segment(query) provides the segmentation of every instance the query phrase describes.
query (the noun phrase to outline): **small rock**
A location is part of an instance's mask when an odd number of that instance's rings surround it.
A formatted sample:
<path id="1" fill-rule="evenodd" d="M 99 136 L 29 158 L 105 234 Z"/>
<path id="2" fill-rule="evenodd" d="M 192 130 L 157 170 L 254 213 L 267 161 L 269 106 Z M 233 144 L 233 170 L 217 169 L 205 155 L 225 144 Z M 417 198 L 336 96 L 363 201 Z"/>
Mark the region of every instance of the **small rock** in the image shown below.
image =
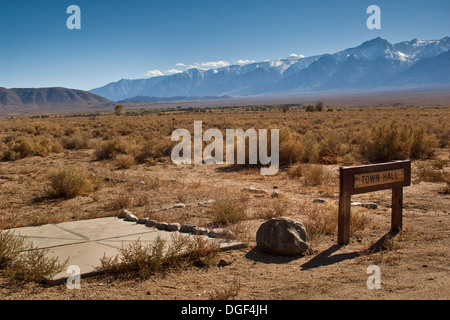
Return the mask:
<path id="1" fill-rule="evenodd" d="M 185 224 L 182 226 L 181 227 L 179 231 L 182 233 L 193 233 L 194 228 L 196 228 L 196 226 L 194 225 L 189 224 Z"/>
<path id="2" fill-rule="evenodd" d="M 175 204 L 172 208 L 183 208 L 187 206 L 183 203 L 179 203 Z"/>
<path id="3" fill-rule="evenodd" d="M 137 184 L 145 185 L 146 183 L 143 181 L 138 181 Z"/>
<path id="4" fill-rule="evenodd" d="M 119 179 L 119 182 L 122 183 L 126 183 L 126 180 L 124 179 Z"/>
<path id="5" fill-rule="evenodd" d="M 145 226 L 146 224 L 146 227 L 155 227 L 158 222 L 156 220 L 150 219 L 146 222 Z"/>
<path id="6" fill-rule="evenodd" d="M 146 225 L 149 220 L 149 218 L 141 218 L 137 221 L 137 225 L 138 224 Z"/>
<path id="7" fill-rule="evenodd" d="M 279 191 L 274 191 L 271 196 L 273 198 L 277 198 L 281 196 L 283 194 Z"/>
<path id="8" fill-rule="evenodd" d="M 250 196 L 250 198 L 264 198 L 265 195 L 263 194 L 257 194 Z"/>
<path id="9" fill-rule="evenodd" d="M 242 190 L 255 193 L 266 193 L 266 190 L 262 189 L 258 189 L 254 187 L 248 187 L 250 188 L 245 188 Z"/>
<path id="10" fill-rule="evenodd" d="M 118 217 L 119 218 L 125 219 L 128 214 L 132 214 L 131 212 L 125 209 L 123 209 L 120 213 Z"/>
<path id="11" fill-rule="evenodd" d="M 192 229 L 192 233 L 198 235 L 207 235 L 209 232 L 210 231 L 206 228 L 202 227 L 195 227 Z"/>
<path id="12" fill-rule="evenodd" d="M 208 204 L 213 203 L 216 201 L 211 199 L 209 200 L 207 200 L 198 202 L 198 205 L 201 206 L 206 206 Z"/>
<path id="13" fill-rule="evenodd" d="M 126 216 L 125 221 L 134 222 L 136 222 L 140 219 L 134 215 L 135 214 L 129 213 Z"/>
<path id="14" fill-rule="evenodd" d="M 373 203 L 362 203 L 361 206 L 369 209 L 377 209 L 377 204 Z"/>
<path id="15" fill-rule="evenodd" d="M 164 222 L 157 222 L 156 227 L 158 230 L 162 230 L 164 231 L 168 229 L 168 223 Z"/>
<path id="16" fill-rule="evenodd" d="M 234 235 L 232 231 L 228 229 L 224 228 L 218 228 L 211 230 L 208 234 L 209 237 L 214 238 L 219 238 L 230 239 L 234 237 Z"/>
<path id="17" fill-rule="evenodd" d="M 314 199 L 313 202 L 314 203 L 326 203 L 326 200 L 322 198 L 316 198 L 318 199 Z"/>
<path id="18" fill-rule="evenodd" d="M 233 263 L 230 261 L 228 261 L 224 259 L 220 259 L 220 260 L 217 266 L 219 267 L 223 267 L 231 265 Z"/>
<path id="19" fill-rule="evenodd" d="M 178 223 L 169 223 L 167 227 L 167 231 L 179 231 L 180 229 L 180 224 Z"/>

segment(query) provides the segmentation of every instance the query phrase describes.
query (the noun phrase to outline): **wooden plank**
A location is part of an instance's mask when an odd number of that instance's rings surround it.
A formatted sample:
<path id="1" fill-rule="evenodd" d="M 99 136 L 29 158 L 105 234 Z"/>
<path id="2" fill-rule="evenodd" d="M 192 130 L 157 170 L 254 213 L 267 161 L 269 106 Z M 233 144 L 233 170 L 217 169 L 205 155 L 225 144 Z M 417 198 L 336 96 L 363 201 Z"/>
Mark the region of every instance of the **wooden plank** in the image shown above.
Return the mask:
<path id="1" fill-rule="evenodd" d="M 345 245 L 349 244 L 350 240 L 350 229 L 351 207 L 351 196 L 340 196 L 339 202 L 338 225 L 338 245 Z"/>
<path id="2" fill-rule="evenodd" d="M 403 206 L 403 188 L 401 187 L 397 187 L 392 189 L 392 210 L 391 231 L 395 232 L 399 232 L 402 228 Z"/>

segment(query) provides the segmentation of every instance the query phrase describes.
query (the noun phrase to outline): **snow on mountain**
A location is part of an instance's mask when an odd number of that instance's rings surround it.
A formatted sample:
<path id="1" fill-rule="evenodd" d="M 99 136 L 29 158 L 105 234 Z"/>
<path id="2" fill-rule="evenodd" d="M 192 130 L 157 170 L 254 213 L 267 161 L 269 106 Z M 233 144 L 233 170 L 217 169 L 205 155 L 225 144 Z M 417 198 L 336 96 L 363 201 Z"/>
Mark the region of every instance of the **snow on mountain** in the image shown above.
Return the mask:
<path id="1" fill-rule="evenodd" d="M 307 57 L 292 55 L 288 58 L 269 60 L 241 65 L 235 65 L 207 70 L 193 68 L 177 74 L 137 80 L 122 80 L 90 91 L 108 99 L 116 101 L 139 96 L 159 97 L 163 98 L 175 96 L 197 97 L 208 96 L 246 96 L 270 94 L 271 95 L 288 93 L 334 89 L 356 89 L 384 87 L 399 87 L 409 85 L 424 86 L 430 84 L 449 84 L 448 76 L 443 74 L 448 68 L 438 68 L 437 64 L 448 65 L 449 54 L 444 54 L 450 50 L 450 38 L 446 37 L 440 40 L 414 40 L 392 44 L 380 37 L 367 41 L 356 47 L 347 49 L 336 53 Z M 430 72 L 427 68 L 431 68 L 434 72 Z"/>

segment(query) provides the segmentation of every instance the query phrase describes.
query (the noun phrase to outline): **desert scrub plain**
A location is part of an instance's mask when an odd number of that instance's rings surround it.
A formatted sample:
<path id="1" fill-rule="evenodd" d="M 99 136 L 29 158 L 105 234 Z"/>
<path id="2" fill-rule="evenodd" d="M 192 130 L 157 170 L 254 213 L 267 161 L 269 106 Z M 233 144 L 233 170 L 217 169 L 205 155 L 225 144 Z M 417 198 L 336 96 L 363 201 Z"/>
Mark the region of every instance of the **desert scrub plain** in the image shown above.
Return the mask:
<path id="1" fill-rule="evenodd" d="M 6 118 L 0 120 L 0 230 L 4 229 L 114 216 L 125 208 L 142 217 L 149 217 L 159 221 L 186 223 L 209 227 L 223 226 L 232 230 L 236 239 L 246 242 L 247 248 L 213 256 L 217 261 L 202 266 L 183 264 L 182 269 L 173 267 L 141 277 L 127 272 L 108 274 L 82 280 L 82 290 L 68 290 L 65 285 L 53 286 L 11 278 L 6 266 L 0 269 L 0 299 L 342 299 L 449 299 L 450 195 L 450 109 L 445 107 L 325 108 L 319 103 L 311 106 L 258 106 L 215 108 L 129 111 L 121 115 L 111 114 Z M 280 172 L 274 176 L 261 176 L 257 166 L 198 165 L 175 166 L 169 157 L 176 142 L 170 141 L 174 129 L 183 128 L 193 133 L 194 121 L 203 121 L 203 130 L 217 128 L 225 135 L 226 129 L 280 129 Z M 336 245 L 338 198 L 338 167 L 403 159 L 413 159 L 412 186 L 404 189 L 404 231 L 390 236 L 390 190 L 352 196 L 352 201 L 377 203 L 377 209 L 352 207 L 351 244 L 343 247 Z M 289 258 L 270 256 L 257 250 L 255 240 L 256 231 L 267 218 L 286 216 L 301 222 L 307 227 L 309 251 L 305 256 Z M 374 264 L 381 268 L 382 290 L 367 290 L 367 267 Z M 164 209 L 180 202 L 185 204 L 184 208 Z M 216 200 L 203 206 L 198 203 L 206 200 Z"/>

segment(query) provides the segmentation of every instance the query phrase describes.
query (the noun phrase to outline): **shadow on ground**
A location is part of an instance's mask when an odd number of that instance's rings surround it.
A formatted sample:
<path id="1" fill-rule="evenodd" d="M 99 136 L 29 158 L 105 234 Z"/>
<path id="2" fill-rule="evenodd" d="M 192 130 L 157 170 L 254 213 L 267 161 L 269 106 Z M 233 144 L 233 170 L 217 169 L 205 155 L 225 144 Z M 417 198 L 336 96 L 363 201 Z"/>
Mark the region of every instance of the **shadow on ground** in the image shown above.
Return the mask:
<path id="1" fill-rule="evenodd" d="M 362 255 L 363 254 L 371 254 L 379 252 L 383 249 L 385 242 L 398 234 L 398 232 L 388 232 L 366 250 L 343 253 L 336 253 L 342 248 L 346 246 L 335 244 L 318 254 L 311 259 L 300 266 L 301 270 L 306 270 L 319 267 L 332 265 L 343 261 L 353 259 Z M 277 256 L 265 253 L 256 247 L 247 253 L 245 257 L 250 260 L 267 264 L 281 264 L 288 263 L 295 260 L 299 260 L 306 257 L 303 255 L 289 257 L 281 256 Z"/>

